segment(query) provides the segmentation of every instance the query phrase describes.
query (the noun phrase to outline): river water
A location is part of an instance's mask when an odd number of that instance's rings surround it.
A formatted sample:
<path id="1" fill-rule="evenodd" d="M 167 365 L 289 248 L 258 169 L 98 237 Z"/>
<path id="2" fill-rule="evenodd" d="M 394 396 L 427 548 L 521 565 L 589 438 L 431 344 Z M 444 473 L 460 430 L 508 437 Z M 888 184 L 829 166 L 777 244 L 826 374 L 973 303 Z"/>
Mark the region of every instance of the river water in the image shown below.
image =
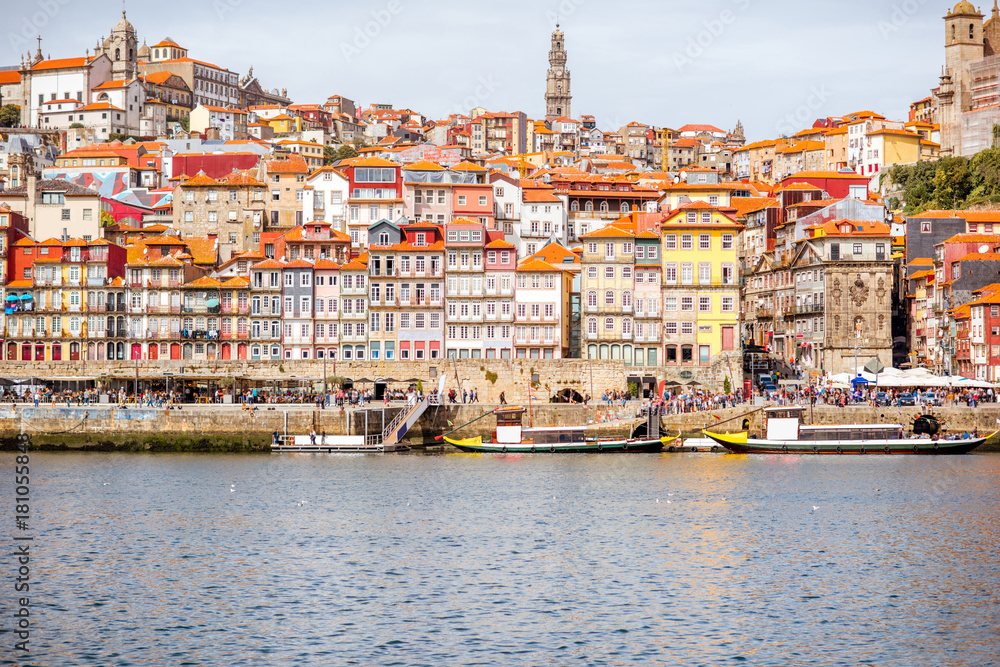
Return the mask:
<path id="1" fill-rule="evenodd" d="M 746 457 L 731 455 L 480 456 L 148 455 L 35 453 L 31 455 L 34 522 L 31 659 L 14 657 L 12 634 L 2 633 L 1 664 L 86 665 L 857 665 L 996 665 L 1000 659 L 1000 454 L 953 457 Z M 13 578 L 7 567 L 0 595 L 7 630 Z M 11 473 L 2 472 L 3 502 L 12 503 Z M 13 454 L 0 457 L 12 474 Z"/>

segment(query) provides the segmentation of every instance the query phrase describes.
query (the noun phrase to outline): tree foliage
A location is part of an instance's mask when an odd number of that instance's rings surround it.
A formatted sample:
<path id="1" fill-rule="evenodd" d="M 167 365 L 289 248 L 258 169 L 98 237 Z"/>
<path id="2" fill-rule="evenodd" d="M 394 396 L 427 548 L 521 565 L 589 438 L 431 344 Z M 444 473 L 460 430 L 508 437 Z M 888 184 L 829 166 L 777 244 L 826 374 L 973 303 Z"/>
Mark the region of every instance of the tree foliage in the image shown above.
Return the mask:
<path id="1" fill-rule="evenodd" d="M 325 164 L 332 164 L 344 159 L 348 159 L 356 157 L 360 154 L 351 144 L 344 144 L 335 150 L 330 146 L 324 146 Z"/>
<path id="2" fill-rule="evenodd" d="M 936 161 L 925 161 L 913 165 L 892 167 L 887 173 L 895 186 L 902 191 L 905 204 L 904 214 L 913 215 L 932 209 L 957 209 L 1000 205 L 1000 147 L 982 151 L 971 158 L 946 156 Z"/>
<path id="3" fill-rule="evenodd" d="M 20 124 L 20 107 L 12 104 L 8 104 L 0 107 L 0 127 L 14 127 Z"/>

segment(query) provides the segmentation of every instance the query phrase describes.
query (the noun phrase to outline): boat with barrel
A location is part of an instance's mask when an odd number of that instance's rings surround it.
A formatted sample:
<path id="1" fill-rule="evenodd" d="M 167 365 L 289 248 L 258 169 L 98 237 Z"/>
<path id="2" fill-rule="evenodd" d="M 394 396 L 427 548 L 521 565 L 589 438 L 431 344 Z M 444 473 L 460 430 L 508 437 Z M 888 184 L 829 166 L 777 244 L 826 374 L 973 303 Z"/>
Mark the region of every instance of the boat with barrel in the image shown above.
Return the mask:
<path id="1" fill-rule="evenodd" d="M 480 417 L 485 418 L 492 414 L 496 416 L 496 427 L 492 433 L 492 439 L 486 440 L 480 436 L 463 439 L 453 439 L 444 435 L 439 437 L 465 453 L 518 453 L 522 454 L 547 453 L 645 453 L 662 451 L 665 445 L 674 441 L 673 437 L 657 437 L 652 434 L 637 438 L 611 439 L 587 438 L 587 426 L 524 427 L 522 423 L 525 408 L 512 406 L 499 408 Z M 644 433 L 651 433 L 647 423 Z M 656 427 L 660 419 L 656 416 Z M 654 432 L 658 433 L 658 428 L 653 428 Z"/>
<path id="2" fill-rule="evenodd" d="M 804 407 L 776 407 L 766 409 L 766 438 L 751 438 L 748 430 L 733 434 L 727 434 L 703 431 L 704 435 L 734 453 L 749 454 L 845 454 L 932 455 L 965 454 L 971 452 L 995 435 L 949 440 L 908 434 L 903 426 L 891 424 L 804 425 L 803 421 Z"/>

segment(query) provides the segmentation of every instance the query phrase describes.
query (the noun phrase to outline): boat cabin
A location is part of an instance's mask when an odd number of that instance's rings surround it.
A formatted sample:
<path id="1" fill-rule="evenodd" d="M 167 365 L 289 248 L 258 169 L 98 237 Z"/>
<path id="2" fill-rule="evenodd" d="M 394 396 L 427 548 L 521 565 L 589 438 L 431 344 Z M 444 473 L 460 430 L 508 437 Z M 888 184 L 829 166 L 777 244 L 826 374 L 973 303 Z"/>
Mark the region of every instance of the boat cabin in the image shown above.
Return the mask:
<path id="1" fill-rule="evenodd" d="M 807 426 L 802 424 L 805 408 L 797 406 L 770 408 L 766 410 L 767 422 L 767 440 L 816 442 L 825 441 L 856 441 L 895 440 L 904 438 L 902 425 L 825 425 Z"/>
<path id="2" fill-rule="evenodd" d="M 521 407 L 500 408 L 495 411 L 497 423 L 493 436 L 493 441 L 498 444 L 510 445 L 525 444 L 546 445 L 583 442 L 586 440 L 586 426 L 524 428 L 522 422 L 525 409 Z"/>

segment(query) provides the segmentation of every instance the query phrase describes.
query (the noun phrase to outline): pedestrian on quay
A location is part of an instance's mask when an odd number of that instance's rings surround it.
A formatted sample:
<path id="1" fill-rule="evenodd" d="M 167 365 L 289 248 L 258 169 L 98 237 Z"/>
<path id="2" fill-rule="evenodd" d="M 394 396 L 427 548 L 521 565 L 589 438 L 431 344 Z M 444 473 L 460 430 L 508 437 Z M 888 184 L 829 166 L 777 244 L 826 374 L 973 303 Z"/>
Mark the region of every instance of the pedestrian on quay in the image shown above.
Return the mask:
<path id="1" fill-rule="evenodd" d="M 507 403 L 504 392 L 501 392 L 499 398 L 500 404 L 502 405 L 506 405 Z"/>

